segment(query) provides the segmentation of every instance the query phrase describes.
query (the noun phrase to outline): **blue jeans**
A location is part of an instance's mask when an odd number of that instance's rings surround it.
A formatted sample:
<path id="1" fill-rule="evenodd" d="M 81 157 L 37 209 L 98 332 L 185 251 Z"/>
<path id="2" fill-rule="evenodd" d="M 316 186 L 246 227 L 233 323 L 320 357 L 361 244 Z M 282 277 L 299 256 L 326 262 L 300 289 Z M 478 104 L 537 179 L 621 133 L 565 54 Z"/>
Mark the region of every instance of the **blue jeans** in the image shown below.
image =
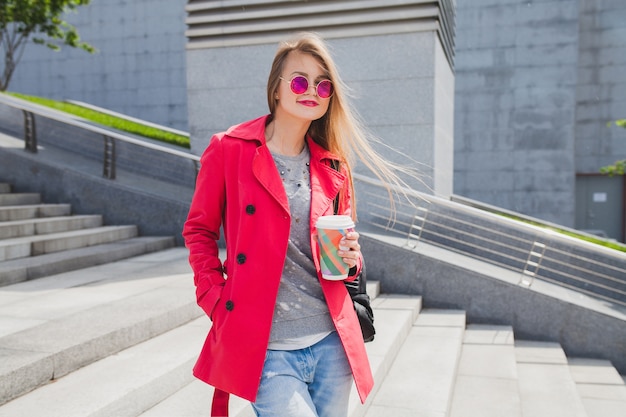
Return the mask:
<path id="1" fill-rule="evenodd" d="M 337 333 L 333 332 L 321 341 L 307 348 L 287 351 L 268 349 L 256 402 L 251 404 L 258 417 L 347 417 L 349 397 L 352 384 L 352 374 L 343 348 Z"/>

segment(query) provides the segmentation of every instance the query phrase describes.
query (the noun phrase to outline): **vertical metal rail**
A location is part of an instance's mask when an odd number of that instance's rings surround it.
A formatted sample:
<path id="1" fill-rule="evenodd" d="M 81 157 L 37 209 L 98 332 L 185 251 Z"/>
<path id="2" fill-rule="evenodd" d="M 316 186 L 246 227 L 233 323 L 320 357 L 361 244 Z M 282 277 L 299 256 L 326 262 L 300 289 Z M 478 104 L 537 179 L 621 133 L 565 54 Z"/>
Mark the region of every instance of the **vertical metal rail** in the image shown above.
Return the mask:
<path id="1" fill-rule="evenodd" d="M 33 113 L 25 110 L 22 110 L 24 117 L 24 130 L 25 150 L 33 153 L 37 153 L 37 143 L 36 126 L 35 117 Z"/>
<path id="2" fill-rule="evenodd" d="M 540 268 L 543 257 L 545 253 L 546 245 L 538 242 L 534 241 L 529 253 L 520 278 L 519 285 L 523 285 L 529 287 L 531 286 Z"/>
<path id="3" fill-rule="evenodd" d="M 413 249 L 416 247 L 420 239 L 426 223 L 428 213 L 428 209 L 421 207 L 417 208 L 418 213 L 413 217 L 411 225 L 408 233 L 407 240 L 407 246 Z"/>
<path id="4" fill-rule="evenodd" d="M 103 176 L 108 179 L 115 180 L 116 172 L 115 161 L 116 157 L 115 146 L 115 140 L 108 136 L 104 135 L 104 147 L 103 170 Z"/>

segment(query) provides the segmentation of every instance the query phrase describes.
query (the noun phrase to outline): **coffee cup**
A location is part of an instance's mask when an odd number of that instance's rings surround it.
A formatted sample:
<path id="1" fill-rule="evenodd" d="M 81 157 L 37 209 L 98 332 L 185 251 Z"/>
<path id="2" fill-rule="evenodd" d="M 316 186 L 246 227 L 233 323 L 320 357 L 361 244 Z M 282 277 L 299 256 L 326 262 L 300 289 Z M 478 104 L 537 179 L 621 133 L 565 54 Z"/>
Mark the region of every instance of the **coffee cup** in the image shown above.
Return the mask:
<path id="1" fill-rule="evenodd" d="M 347 248 L 340 248 L 339 242 L 348 232 L 353 231 L 355 226 L 353 221 L 350 216 L 340 215 L 320 216 L 316 222 L 317 235 L 319 245 L 320 261 L 320 265 L 323 278 L 330 280 L 341 280 L 346 279 L 348 275 L 349 267 L 337 253 L 339 249 L 347 250 Z"/>

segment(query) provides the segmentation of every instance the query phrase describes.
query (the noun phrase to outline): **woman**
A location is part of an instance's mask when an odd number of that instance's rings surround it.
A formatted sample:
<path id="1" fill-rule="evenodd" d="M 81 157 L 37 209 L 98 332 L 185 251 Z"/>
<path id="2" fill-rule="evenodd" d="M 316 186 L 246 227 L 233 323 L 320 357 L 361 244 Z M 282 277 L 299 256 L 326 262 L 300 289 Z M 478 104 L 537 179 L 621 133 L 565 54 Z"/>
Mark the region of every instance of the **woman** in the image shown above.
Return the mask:
<path id="1" fill-rule="evenodd" d="M 361 400 L 365 401 L 373 386 L 373 380 L 357 316 L 343 282 L 326 280 L 321 277 L 314 224 L 320 216 L 334 214 L 334 200 L 339 199 L 338 213 L 354 217 L 353 187 L 350 169 L 354 152 L 371 167 L 378 167 L 383 175 L 393 175 L 371 148 L 347 105 L 344 89 L 332 59 L 323 41 L 317 35 L 306 33 L 279 46 L 269 75 L 268 86 L 269 115 L 231 127 L 228 131 L 215 135 L 203 155 L 195 193 L 183 232 L 193 271 L 198 303 L 212 320 L 213 324 L 194 370 L 195 376 L 215 387 L 212 415 L 227 415 L 228 392 L 251 401 L 257 416 L 343 417 L 347 415 L 349 395 L 353 379 Z M 353 280 L 360 270 L 362 261 L 357 232 L 350 232 L 342 242 L 344 262 L 351 268 L 348 280 Z M 226 258 L 222 264 L 217 255 L 221 226 L 226 244 Z"/>

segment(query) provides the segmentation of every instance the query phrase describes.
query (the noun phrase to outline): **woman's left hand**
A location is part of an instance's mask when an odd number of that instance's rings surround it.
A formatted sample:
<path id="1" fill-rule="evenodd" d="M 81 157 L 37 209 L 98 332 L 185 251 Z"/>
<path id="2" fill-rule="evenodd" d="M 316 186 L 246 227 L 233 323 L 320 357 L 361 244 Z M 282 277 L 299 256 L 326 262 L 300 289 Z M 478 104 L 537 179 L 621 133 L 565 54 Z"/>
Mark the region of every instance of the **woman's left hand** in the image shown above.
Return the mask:
<path id="1" fill-rule="evenodd" d="M 358 242 L 359 232 L 353 231 L 348 233 L 342 239 L 339 244 L 339 248 L 338 255 L 342 257 L 344 262 L 351 268 L 356 266 L 361 255 L 360 250 L 360 246 Z"/>

